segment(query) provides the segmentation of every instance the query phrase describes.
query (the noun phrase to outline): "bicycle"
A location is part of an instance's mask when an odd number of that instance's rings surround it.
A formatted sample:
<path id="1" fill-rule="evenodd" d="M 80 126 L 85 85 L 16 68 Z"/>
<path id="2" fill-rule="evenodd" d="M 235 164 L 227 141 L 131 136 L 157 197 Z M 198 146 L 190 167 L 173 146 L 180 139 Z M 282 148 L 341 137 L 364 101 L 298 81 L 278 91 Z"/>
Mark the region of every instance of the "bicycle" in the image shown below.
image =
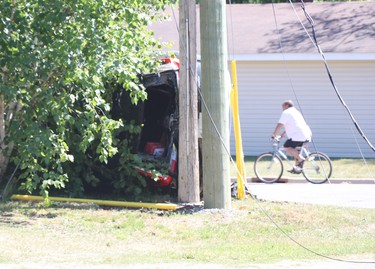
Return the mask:
<path id="1" fill-rule="evenodd" d="M 259 180 L 265 183 L 273 183 L 277 181 L 282 177 L 284 170 L 283 160 L 285 160 L 292 168 L 297 169 L 301 172 L 306 180 L 315 184 L 321 184 L 326 182 L 332 174 L 332 163 L 329 157 L 325 154 L 321 152 L 310 152 L 308 149 L 308 140 L 300 147 L 295 148 L 300 151 L 299 153 L 305 160 L 302 168 L 295 166 L 288 157 L 284 151 L 279 145 L 280 141 L 280 136 L 270 140 L 274 151 L 261 153 L 256 159 L 254 163 L 254 168 L 255 174 Z"/>

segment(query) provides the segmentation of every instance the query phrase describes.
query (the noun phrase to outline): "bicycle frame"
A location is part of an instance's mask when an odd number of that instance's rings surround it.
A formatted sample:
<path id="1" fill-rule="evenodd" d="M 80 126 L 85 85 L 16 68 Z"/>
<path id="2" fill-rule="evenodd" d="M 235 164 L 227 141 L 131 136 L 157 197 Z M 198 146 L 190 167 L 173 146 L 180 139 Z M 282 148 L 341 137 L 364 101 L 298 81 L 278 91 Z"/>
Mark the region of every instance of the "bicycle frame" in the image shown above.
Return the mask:
<path id="1" fill-rule="evenodd" d="M 276 155 L 277 155 L 287 162 L 290 166 L 294 166 L 294 165 L 288 157 L 288 156 L 285 151 L 285 147 L 281 147 L 280 148 L 279 143 L 281 141 L 276 140 L 275 141 L 272 146 L 273 146 L 273 154 Z M 306 159 L 309 157 L 310 153 L 307 148 L 307 143 L 309 142 L 305 142 L 301 147 L 297 147 L 296 150 L 298 150 L 300 155 L 304 158 Z M 275 142 L 277 141 L 277 143 Z"/>

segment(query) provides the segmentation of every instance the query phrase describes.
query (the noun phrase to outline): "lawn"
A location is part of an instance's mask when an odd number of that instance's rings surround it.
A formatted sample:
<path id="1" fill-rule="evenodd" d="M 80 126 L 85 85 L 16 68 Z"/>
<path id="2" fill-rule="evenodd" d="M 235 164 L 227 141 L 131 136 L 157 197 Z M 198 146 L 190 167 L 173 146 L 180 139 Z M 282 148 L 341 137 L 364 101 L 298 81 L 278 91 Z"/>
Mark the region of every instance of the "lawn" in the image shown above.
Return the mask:
<path id="1" fill-rule="evenodd" d="M 375 211 L 368 209 L 355 209 L 301 204 L 264 202 L 247 199 L 243 201 L 232 199 L 232 210 L 204 209 L 199 207 L 172 211 L 146 210 L 131 210 L 123 208 L 101 207 L 91 204 L 55 203 L 47 208 L 37 202 L 11 202 L 0 204 L 0 266 L 7 264 L 48 264 L 47 268 L 70 265 L 75 267 L 105 265 L 112 267 L 124 265 L 169 263 L 206 264 L 221 264 L 225 266 L 242 266 L 253 264 L 271 263 L 286 260 L 307 260 L 322 259 L 318 254 L 334 258 L 347 259 L 365 259 L 375 261 Z"/>
<path id="2" fill-rule="evenodd" d="M 76 203 L 54 202 L 49 208 L 38 202 L 13 202 L 0 203 L 0 267 L 7 265 L 16 265 L 10 268 L 28 268 L 17 265 L 34 264 L 36 268 L 75 268 L 105 265 L 109 268 L 127 265 L 132 266 L 136 264 L 218 264 L 224 266 L 245 266 L 251 264 L 275 263 L 282 261 L 321 260 L 325 257 L 336 259 L 370 261 L 375 263 L 375 211 L 371 209 L 359 209 L 301 204 L 258 201 L 249 198 L 242 201 L 233 198 L 231 210 L 209 210 L 198 207 L 171 211 L 116 208 L 105 207 L 87 203 L 81 204 Z M 361 159 L 333 159 L 333 178 L 372 178 L 371 173 L 375 166 L 375 159 L 367 160 L 366 164 Z M 245 168 L 247 177 L 254 176 L 253 169 L 254 157 L 245 157 Z M 231 174 L 235 177 L 234 163 L 231 163 Z M 162 201 L 166 201 L 169 196 L 164 196 Z"/>

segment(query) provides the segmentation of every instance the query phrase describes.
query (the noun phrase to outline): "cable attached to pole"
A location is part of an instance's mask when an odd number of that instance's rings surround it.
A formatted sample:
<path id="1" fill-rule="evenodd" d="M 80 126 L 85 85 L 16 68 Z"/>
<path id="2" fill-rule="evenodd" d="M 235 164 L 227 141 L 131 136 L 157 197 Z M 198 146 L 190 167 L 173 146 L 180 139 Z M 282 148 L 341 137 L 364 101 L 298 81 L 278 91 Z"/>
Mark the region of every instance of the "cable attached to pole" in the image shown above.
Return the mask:
<path id="1" fill-rule="evenodd" d="M 373 261 L 363 261 L 347 260 L 335 258 L 319 253 L 305 246 L 299 242 L 290 235 L 271 218 L 265 211 L 261 208 L 262 209 L 264 213 L 275 226 L 290 240 L 302 248 L 311 253 L 318 256 L 331 260 L 341 262 L 351 263 L 358 264 L 374 264 L 375 262 Z M 280 37 L 280 33 L 277 22 L 275 9 L 274 7 L 274 3 L 272 3 L 273 13 L 276 28 L 279 38 L 279 43 L 281 52 L 283 56 L 284 62 L 285 64 L 285 59 L 283 50 L 282 41 Z M 286 68 L 290 83 L 295 97 L 300 108 L 302 115 L 303 113 L 301 106 L 299 105 L 299 101 L 297 96 L 289 73 L 288 68 Z M 321 53 L 321 51 L 316 41 L 315 32 L 314 33 L 314 39 L 313 43 L 318 49 Z M 313 21 L 311 17 L 305 12 L 305 16 L 306 14 L 311 20 L 313 26 Z M 330 75 L 331 81 L 333 84 L 334 86 L 334 84 L 332 79 Z M 313 144 L 316 149 L 315 143 L 312 141 Z M 304 29 L 306 30 L 303 24 L 301 23 Z M 291 3 L 292 6 L 294 10 L 294 7 L 292 3 Z M 311 40 L 312 40 L 310 36 L 309 36 Z M 328 68 L 326 64 L 327 70 Z"/>
<path id="2" fill-rule="evenodd" d="M 346 110 L 358 132 L 366 142 L 373 151 L 375 152 L 375 148 L 372 144 L 368 139 L 360 127 L 355 118 L 352 114 L 349 108 L 346 104 L 339 92 L 334 82 L 330 71 L 326 60 L 324 54 L 321 49 L 319 45 L 316 37 L 314 20 L 312 18 L 308 13 L 306 10 L 303 0 L 301 0 L 301 7 L 307 19 L 311 26 L 313 41 L 317 49 L 323 60 L 329 79 L 340 101 Z"/>

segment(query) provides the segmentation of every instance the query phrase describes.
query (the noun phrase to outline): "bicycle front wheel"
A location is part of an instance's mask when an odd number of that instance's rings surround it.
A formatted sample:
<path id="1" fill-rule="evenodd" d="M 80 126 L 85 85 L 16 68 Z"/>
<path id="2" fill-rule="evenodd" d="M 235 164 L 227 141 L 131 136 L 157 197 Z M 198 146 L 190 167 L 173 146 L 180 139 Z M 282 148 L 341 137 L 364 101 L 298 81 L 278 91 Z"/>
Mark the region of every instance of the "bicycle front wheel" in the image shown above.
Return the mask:
<path id="1" fill-rule="evenodd" d="M 331 161 L 329 157 L 323 153 L 319 152 L 312 152 L 314 153 L 310 153 L 308 158 L 304 163 L 303 169 L 302 172 L 307 181 L 308 181 L 315 184 L 320 184 L 324 183 L 329 179 L 332 174 L 332 165 Z"/>
<path id="2" fill-rule="evenodd" d="M 263 153 L 257 157 L 254 163 L 254 172 L 258 179 L 265 183 L 273 183 L 280 179 L 283 173 L 283 165 L 282 161 L 279 156 L 275 155 L 272 153 Z"/>

